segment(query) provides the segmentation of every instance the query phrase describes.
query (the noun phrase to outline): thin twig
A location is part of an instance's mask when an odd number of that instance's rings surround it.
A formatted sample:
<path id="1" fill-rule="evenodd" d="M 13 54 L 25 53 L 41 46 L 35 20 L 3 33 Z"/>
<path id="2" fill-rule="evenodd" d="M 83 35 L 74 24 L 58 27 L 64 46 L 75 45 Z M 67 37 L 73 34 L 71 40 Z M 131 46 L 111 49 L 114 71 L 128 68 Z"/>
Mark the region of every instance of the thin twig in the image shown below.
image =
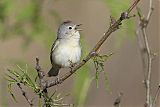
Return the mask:
<path id="1" fill-rule="evenodd" d="M 151 68 L 152 62 L 151 51 L 150 50 L 148 41 L 146 32 L 146 28 L 142 28 L 142 34 L 143 34 L 146 47 L 147 57 L 148 61 L 147 66 L 147 71 L 146 84 L 146 89 L 147 87 L 146 92 L 146 96 L 147 94 L 146 99 L 146 104 L 149 105 L 151 104 L 150 99 L 150 95 L 151 97 L 150 93 L 150 89 L 151 89 L 150 85 L 151 77 Z"/>
<path id="2" fill-rule="evenodd" d="M 53 103 L 55 104 L 48 104 L 50 105 L 58 107 L 65 107 L 65 106 L 69 107 L 73 107 L 75 105 L 71 104 L 57 104 Z M 45 103 L 42 107 L 46 106 L 46 105 Z"/>
<path id="3" fill-rule="evenodd" d="M 150 89 L 151 89 L 150 85 L 151 77 L 151 66 L 152 62 L 151 51 L 150 50 L 148 41 L 146 33 L 146 28 L 142 28 L 142 34 L 143 34 L 146 47 L 147 51 L 147 57 L 148 61 L 147 66 L 147 70 L 148 74 L 147 72 L 146 83 L 146 89 L 147 87 L 146 93 L 147 97 L 146 98 L 146 104 L 149 105 L 151 104 L 150 99 L 150 95 L 151 97 L 150 93 Z"/>
<path id="4" fill-rule="evenodd" d="M 152 107 L 153 106 L 154 107 L 156 104 L 156 102 L 159 96 L 160 92 L 160 85 L 159 85 L 156 91 L 156 93 L 153 99 Z"/>
<path id="5" fill-rule="evenodd" d="M 149 9 L 149 11 L 146 19 L 145 19 L 147 23 L 146 26 L 144 26 L 141 28 L 143 37 L 144 37 L 144 41 L 146 48 L 147 57 L 148 61 L 147 66 L 147 70 L 146 85 L 146 105 L 150 107 L 152 106 L 151 98 L 151 94 L 150 91 L 151 93 L 151 88 L 150 84 L 151 80 L 151 71 L 152 73 L 151 69 L 152 63 L 152 58 L 151 51 L 149 46 L 148 39 L 146 32 L 146 29 L 148 25 L 150 19 L 153 11 L 152 4 L 152 0 L 150 0 Z"/>
<path id="6" fill-rule="evenodd" d="M 111 24 L 111 25 L 104 35 L 103 36 L 95 46 L 85 58 L 80 62 L 74 66 L 70 72 L 68 72 L 61 77 L 60 77 L 58 81 L 57 80 L 47 81 L 46 82 L 46 88 L 48 88 L 54 86 L 58 84 L 60 84 L 65 80 L 68 78 L 80 68 L 88 61 L 94 56 L 93 53 L 97 53 L 98 50 L 106 40 L 111 34 L 112 33 L 117 30 L 118 30 L 120 25 L 123 23 L 120 23 L 124 20 L 129 18 L 129 15 L 130 13 L 133 9 L 138 4 L 140 0 L 136 0 L 129 8 L 126 12 L 121 13 L 121 14 L 120 18 L 116 21 L 114 22 L 116 23 Z"/>
<path id="7" fill-rule="evenodd" d="M 146 92 L 146 98 L 145 107 L 152 107 L 151 96 L 151 88 L 150 84 L 151 80 L 151 74 L 152 70 L 151 72 L 152 64 L 152 54 L 149 46 L 148 39 L 146 32 L 146 29 L 150 20 L 153 10 L 152 4 L 152 0 L 150 0 L 149 9 L 149 11 L 146 18 L 141 15 L 141 14 L 138 10 L 138 14 L 140 22 L 139 26 L 140 26 L 136 33 L 137 33 L 138 41 L 139 41 L 139 45 L 140 49 L 142 58 L 143 67 L 145 67 L 142 69 L 146 70 L 144 72 L 144 81 Z M 141 29 L 143 37 L 143 41 L 139 39 L 141 38 L 139 37 L 140 35 L 138 33 L 140 29 Z M 145 60 L 145 54 L 147 54 L 147 65 L 146 67 Z M 144 40 L 144 48 L 140 46 L 141 45 Z"/>
<path id="8" fill-rule="evenodd" d="M 149 11 L 146 19 L 148 20 L 146 21 L 149 21 L 153 12 L 154 8 L 152 7 L 153 3 L 153 0 L 150 0 L 149 7 Z"/>
<path id="9" fill-rule="evenodd" d="M 40 85 L 43 90 L 43 85 L 44 81 L 43 77 L 45 76 L 43 71 L 42 71 L 39 63 L 39 59 L 40 58 L 36 57 L 36 65 L 35 69 L 37 70 L 38 76 L 40 80 Z"/>
<path id="10" fill-rule="evenodd" d="M 140 0 L 136 0 L 130 7 L 127 11 L 129 13 L 133 10 Z"/>
<path id="11" fill-rule="evenodd" d="M 31 107 L 33 107 L 33 103 L 32 100 L 30 100 L 26 94 L 26 93 L 21 86 L 20 83 L 17 83 L 18 86 L 22 93 L 22 94 L 27 101 L 30 106 Z"/>
<path id="12" fill-rule="evenodd" d="M 46 87 L 44 78 L 45 74 L 43 70 L 42 72 L 42 70 L 39 63 L 39 59 L 40 58 L 36 57 L 36 67 L 35 68 L 37 71 L 40 83 L 39 82 L 40 86 L 41 90 L 42 90 L 45 103 L 46 103 L 48 98 L 49 98 L 48 95 L 48 93 L 47 88 L 44 87 Z M 50 107 L 50 105 L 46 105 L 46 107 Z"/>

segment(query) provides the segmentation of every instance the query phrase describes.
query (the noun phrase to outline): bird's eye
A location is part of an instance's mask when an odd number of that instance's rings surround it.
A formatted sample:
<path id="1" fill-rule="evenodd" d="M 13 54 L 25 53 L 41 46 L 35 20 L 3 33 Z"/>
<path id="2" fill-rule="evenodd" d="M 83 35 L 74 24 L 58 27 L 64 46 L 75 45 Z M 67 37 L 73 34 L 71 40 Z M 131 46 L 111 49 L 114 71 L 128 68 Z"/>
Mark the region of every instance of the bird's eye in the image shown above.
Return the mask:
<path id="1" fill-rule="evenodd" d="M 70 31 L 72 28 L 73 27 L 69 27 Z"/>

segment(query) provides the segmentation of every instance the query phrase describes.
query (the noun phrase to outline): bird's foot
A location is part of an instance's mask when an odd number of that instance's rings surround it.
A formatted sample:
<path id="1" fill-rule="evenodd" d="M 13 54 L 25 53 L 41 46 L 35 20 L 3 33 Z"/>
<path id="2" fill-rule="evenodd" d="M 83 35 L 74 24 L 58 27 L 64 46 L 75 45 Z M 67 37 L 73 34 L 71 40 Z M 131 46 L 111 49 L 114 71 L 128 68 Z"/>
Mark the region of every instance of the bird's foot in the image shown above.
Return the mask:
<path id="1" fill-rule="evenodd" d="M 55 80 L 55 81 L 57 85 L 62 83 L 62 81 L 58 75 Z"/>
<path id="2" fill-rule="evenodd" d="M 76 64 L 77 63 L 73 63 L 70 59 L 69 61 L 70 65 L 70 68 L 73 68 Z"/>

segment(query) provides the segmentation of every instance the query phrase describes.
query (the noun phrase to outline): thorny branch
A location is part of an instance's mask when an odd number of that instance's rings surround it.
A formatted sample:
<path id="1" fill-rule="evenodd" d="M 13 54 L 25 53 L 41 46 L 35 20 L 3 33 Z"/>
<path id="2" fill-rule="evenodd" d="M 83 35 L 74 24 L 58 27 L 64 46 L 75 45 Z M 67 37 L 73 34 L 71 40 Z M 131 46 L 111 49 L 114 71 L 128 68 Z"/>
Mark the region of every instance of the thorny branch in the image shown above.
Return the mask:
<path id="1" fill-rule="evenodd" d="M 144 81 L 146 92 L 146 98 L 145 107 L 153 107 L 153 106 L 156 101 L 153 101 L 152 103 L 151 96 L 151 84 L 150 86 L 151 79 L 151 75 L 152 69 L 151 71 L 152 66 L 152 62 L 153 56 L 149 46 L 148 39 L 148 37 L 146 33 L 146 30 L 152 14 L 153 10 L 152 4 L 152 0 L 150 0 L 148 13 L 147 16 L 148 17 L 144 17 L 141 13 L 141 12 L 139 8 L 137 8 L 140 24 L 139 22 L 139 26 L 136 32 L 139 44 L 139 46 L 141 54 L 143 66 L 144 76 Z M 142 37 L 140 37 L 139 31 L 143 32 L 142 33 Z M 146 56 L 144 55 L 147 55 L 147 64 L 145 63 L 146 61 Z M 142 42 L 143 43 L 144 40 L 144 46 L 143 46 Z M 159 88 L 158 89 L 159 91 Z"/>

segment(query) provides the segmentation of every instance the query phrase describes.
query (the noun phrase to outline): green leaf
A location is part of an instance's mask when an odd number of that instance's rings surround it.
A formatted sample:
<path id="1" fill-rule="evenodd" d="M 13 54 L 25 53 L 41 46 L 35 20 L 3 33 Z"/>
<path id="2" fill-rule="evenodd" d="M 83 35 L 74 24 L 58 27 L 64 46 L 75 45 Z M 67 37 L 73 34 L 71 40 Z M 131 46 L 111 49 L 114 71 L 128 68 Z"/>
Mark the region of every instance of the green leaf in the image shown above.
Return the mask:
<path id="1" fill-rule="evenodd" d="M 19 66 L 19 67 L 16 68 L 19 68 L 20 67 L 21 69 L 26 67 L 26 63 L 28 62 L 24 61 L 15 59 L 12 59 L 8 60 L 12 63 L 14 63 Z M 35 72 L 35 69 L 33 65 L 28 65 L 27 70 L 28 70 L 27 74 L 32 78 L 35 78 L 37 76 L 37 72 Z M 20 70 L 19 69 L 14 70 L 16 71 Z M 25 66 L 24 67 L 24 65 L 25 65 Z"/>
<path id="2" fill-rule="evenodd" d="M 9 73 L 13 75 L 18 78 L 20 78 L 20 74 L 14 70 L 9 70 Z"/>
<path id="3" fill-rule="evenodd" d="M 95 77 L 96 81 L 96 86 L 98 89 L 99 84 L 98 86 L 99 81 L 98 83 L 99 79 L 99 76 L 100 72 L 96 72 L 95 76 L 96 75 Z"/>
<path id="4" fill-rule="evenodd" d="M 11 76 L 7 74 L 4 75 L 6 75 L 5 78 L 9 83 L 17 83 L 18 81 L 16 79 Z"/>
<path id="5" fill-rule="evenodd" d="M 8 84 L 8 90 L 14 101 L 17 102 L 16 98 L 12 92 L 12 88 L 11 90 L 12 86 L 12 84 Z"/>
<path id="6" fill-rule="evenodd" d="M 96 71 L 95 75 L 96 85 L 98 89 L 98 86 L 99 76 L 101 72 L 104 72 L 104 73 L 105 74 L 104 69 L 104 62 L 107 61 L 108 58 L 114 54 L 112 53 L 108 54 L 110 55 L 98 55 L 92 58 L 93 60 Z M 105 76 L 104 74 L 105 80 L 106 85 L 106 87 L 108 83 L 108 79 L 106 74 Z"/>

